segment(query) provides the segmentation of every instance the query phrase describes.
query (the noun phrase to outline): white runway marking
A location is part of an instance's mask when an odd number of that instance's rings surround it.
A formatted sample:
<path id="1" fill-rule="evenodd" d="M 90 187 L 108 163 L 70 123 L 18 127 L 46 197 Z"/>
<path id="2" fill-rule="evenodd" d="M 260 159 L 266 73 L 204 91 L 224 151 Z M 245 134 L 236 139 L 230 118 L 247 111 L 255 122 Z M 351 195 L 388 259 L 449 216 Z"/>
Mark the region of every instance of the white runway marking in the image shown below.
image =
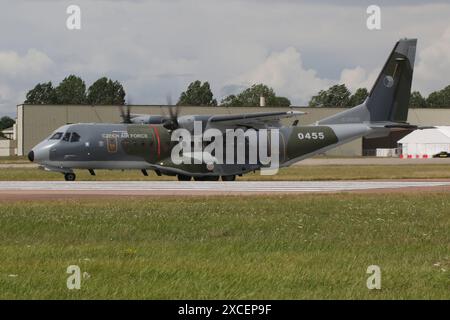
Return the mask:
<path id="1" fill-rule="evenodd" d="M 190 192 L 213 193 L 244 193 L 249 192 L 270 193 L 303 192 L 330 192 L 360 190 L 383 189 L 392 189 L 414 187 L 427 187 L 446 186 L 450 185 L 450 181 L 246 181 L 224 182 L 196 182 L 160 181 L 79 181 L 75 182 L 55 181 L 0 181 L 0 191 L 10 191 L 14 190 L 35 191 L 105 191 L 148 192 L 150 195 L 152 191 L 178 192 L 176 191 Z"/>

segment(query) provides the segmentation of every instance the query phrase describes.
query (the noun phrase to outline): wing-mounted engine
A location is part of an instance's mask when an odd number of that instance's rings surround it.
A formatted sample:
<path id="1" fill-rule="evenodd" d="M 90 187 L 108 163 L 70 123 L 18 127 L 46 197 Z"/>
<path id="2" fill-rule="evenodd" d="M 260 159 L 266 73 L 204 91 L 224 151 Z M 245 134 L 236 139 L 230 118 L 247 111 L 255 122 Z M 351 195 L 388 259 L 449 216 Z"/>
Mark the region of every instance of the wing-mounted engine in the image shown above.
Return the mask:
<path id="1" fill-rule="evenodd" d="M 119 108 L 120 115 L 122 119 L 121 123 L 136 124 L 153 124 L 158 125 L 170 123 L 172 122 L 172 111 L 169 116 L 163 115 L 158 115 L 136 114 L 131 114 L 131 104 L 126 104 L 124 105 L 120 105 Z"/>
<path id="2" fill-rule="evenodd" d="M 130 118 L 131 123 L 138 124 L 162 124 L 169 120 L 170 119 L 166 116 L 158 115 L 150 115 L 132 114 Z"/>
<path id="3" fill-rule="evenodd" d="M 195 123 L 200 124 L 201 124 L 201 128 L 203 132 L 207 127 L 209 119 L 213 116 L 209 115 L 187 115 L 185 116 L 179 116 L 178 121 L 179 127 L 183 128 L 191 132 L 192 133 L 194 133 L 194 127 Z"/>
<path id="4" fill-rule="evenodd" d="M 122 118 L 122 123 L 147 124 L 163 125 L 167 129 L 171 131 L 181 128 L 185 129 L 194 134 L 195 124 L 201 124 L 201 131 L 211 128 L 220 129 L 223 133 L 227 129 L 254 129 L 256 130 L 274 128 L 278 128 L 282 126 L 281 119 L 294 117 L 305 114 L 305 112 L 297 111 L 266 112 L 242 114 L 212 115 L 191 115 L 179 116 L 180 110 L 180 105 L 173 106 L 168 97 L 168 107 L 169 115 L 154 115 L 132 114 L 130 105 L 119 106 L 120 114 Z M 295 126 L 299 121 L 296 120 L 293 125 Z"/>

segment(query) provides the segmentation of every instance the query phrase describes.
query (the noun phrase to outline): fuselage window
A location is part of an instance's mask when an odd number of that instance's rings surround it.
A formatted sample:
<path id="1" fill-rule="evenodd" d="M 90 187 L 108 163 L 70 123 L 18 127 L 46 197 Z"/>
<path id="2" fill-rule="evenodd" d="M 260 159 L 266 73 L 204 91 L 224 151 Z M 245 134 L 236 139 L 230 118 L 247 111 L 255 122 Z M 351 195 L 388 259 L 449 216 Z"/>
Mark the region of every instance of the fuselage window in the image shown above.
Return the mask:
<path id="1" fill-rule="evenodd" d="M 60 140 L 63 134 L 62 132 L 56 132 L 52 137 L 51 135 L 50 140 Z"/>
<path id="2" fill-rule="evenodd" d="M 63 141 L 67 141 L 67 143 L 70 139 L 70 137 L 71 133 L 69 132 L 67 132 L 64 134 Z"/>
<path id="3" fill-rule="evenodd" d="M 73 132 L 71 137 L 70 142 L 78 142 L 80 139 L 80 135 L 75 132 Z"/>

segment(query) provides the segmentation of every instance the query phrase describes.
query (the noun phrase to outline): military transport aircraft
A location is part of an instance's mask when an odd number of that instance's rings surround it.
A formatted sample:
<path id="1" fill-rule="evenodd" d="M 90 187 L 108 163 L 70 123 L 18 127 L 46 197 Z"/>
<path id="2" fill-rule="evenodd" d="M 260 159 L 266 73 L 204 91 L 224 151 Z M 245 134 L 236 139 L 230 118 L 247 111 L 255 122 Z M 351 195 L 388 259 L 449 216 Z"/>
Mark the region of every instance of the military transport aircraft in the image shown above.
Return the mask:
<path id="1" fill-rule="evenodd" d="M 29 160 L 39 164 L 44 170 L 62 172 L 66 180 L 71 181 L 76 179 L 73 169 L 86 169 L 95 176 L 95 169 L 131 169 L 140 170 L 147 176 L 147 170 L 153 170 L 158 175 L 168 175 L 177 176 L 180 181 L 195 180 L 216 180 L 233 181 L 236 177 L 252 171 L 263 169 L 267 165 L 259 161 L 251 164 L 246 157 L 244 163 L 212 163 L 205 161 L 201 163 L 175 163 L 171 157 L 173 148 L 179 141 L 172 141 L 171 136 L 174 131 L 181 128 L 187 130 L 194 136 L 193 124 L 200 121 L 203 130 L 214 128 L 223 133 L 228 129 L 278 130 L 279 166 L 283 167 L 361 137 L 380 137 L 388 135 L 391 129 L 416 128 L 406 123 L 409 103 L 417 39 L 402 39 L 396 43 L 367 98 L 362 104 L 309 125 L 298 125 L 298 119 L 289 126 L 282 126 L 280 119 L 294 117 L 303 113 L 296 111 L 225 115 L 202 115 L 180 116 L 171 107 L 169 116 L 151 115 L 132 115 L 129 109 L 120 108 L 123 123 L 91 123 L 70 124 L 60 127 L 47 138 L 34 147 L 28 154 Z M 210 153 L 209 158 L 203 155 L 203 159 L 214 159 L 214 155 Z M 195 153 L 189 153 L 185 157 L 196 157 Z M 267 142 L 271 144 L 270 138 L 266 136 Z"/>

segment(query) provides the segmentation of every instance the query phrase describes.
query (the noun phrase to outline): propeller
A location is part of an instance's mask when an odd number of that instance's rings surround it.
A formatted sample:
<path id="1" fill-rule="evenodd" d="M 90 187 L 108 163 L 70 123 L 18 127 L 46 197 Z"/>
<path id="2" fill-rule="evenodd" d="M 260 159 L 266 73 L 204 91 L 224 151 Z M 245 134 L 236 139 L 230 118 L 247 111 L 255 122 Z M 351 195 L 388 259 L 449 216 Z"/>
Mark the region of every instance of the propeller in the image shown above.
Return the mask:
<path id="1" fill-rule="evenodd" d="M 171 95 L 167 95 L 166 99 L 169 112 L 169 119 L 165 120 L 163 124 L 164 127 L 169 130 L 174 130 L 178 128 L 179 126 L 178 120 L 179 110 L 179 105 L 175 105 L 175 107 L 172 103 Z"/>
<path id="2" fill-rule="evenodd" d="M 119 107 L 120 115 L 122 119 L 122 123 L 126 123 L 128 124 L 132 123 L 131 118 L 131 100 L 129 97 L 126 102 L 122 105 L 119 105 Z"/>

